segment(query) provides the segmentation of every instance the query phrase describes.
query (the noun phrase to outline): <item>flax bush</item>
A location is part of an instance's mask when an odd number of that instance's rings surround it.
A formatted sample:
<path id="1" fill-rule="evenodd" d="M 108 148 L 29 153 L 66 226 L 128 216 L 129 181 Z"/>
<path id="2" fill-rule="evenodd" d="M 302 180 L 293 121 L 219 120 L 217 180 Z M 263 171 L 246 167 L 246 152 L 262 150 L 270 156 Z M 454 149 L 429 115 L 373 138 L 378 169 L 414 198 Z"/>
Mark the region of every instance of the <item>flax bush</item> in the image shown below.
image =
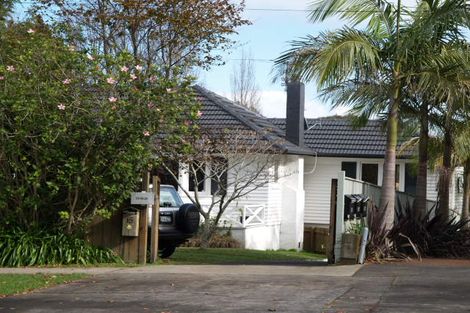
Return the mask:
<path id="1" fill-rule="evenodd" d="M 72 264 L 87 265 L 101 263 L 122 263 L 122 260 L 117 256 L 111 250 L 94 247 L 82 239 L 75 236 L 67 235 L 58 231 L 48 231 L 37 229 L 33 229 L 26 231 L 17 228 L 13 228 L 8 230 L 0 230 L 0 266 L 16 267 L 20 266 L 55 265 L 63 265 Z"/>

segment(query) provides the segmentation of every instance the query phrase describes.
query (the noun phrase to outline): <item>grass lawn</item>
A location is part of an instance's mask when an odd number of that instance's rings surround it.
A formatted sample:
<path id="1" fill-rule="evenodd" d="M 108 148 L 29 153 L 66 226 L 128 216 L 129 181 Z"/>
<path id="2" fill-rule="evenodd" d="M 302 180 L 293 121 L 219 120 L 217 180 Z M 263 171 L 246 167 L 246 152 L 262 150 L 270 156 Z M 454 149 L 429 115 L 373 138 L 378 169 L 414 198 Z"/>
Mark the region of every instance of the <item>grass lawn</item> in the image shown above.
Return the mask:
<path id="1" fill-rule="evenodd" d="M 87 276 L 83 274 L 56 274 L 58 275 L 46 274 L 0 274 L 0 298 L 3 296 L 21 293 L 29 291 L 40 288 L 48 287 L 80 279 Z"/>
<path id="2" fill-rule="evenodd" d="M 279 263 L 312 262 L 316 262 L 325 258 L 325 255 L 316 254 L 307 252 L 285 251 L 287 250 L 273 251 L 264 251 L 240 249 L 228 248 L 211 248 L 207 249 L 193 248 L 189 248 L 179 247 L 170 259 L 162 260 L 158 263 L 165 264 L 248 264 Z"/>

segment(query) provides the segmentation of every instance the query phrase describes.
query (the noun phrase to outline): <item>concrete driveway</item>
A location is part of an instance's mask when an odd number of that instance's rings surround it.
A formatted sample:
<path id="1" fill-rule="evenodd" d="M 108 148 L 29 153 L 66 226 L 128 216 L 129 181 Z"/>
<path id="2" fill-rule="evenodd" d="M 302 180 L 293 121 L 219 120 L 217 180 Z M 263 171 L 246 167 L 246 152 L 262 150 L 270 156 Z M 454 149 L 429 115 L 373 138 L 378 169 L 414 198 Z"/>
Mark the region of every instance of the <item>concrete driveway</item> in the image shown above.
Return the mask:
<path id="1" fill-rule="evenodd" d="M 0 312 L 26 312 L 30 313 L 81 312 L 89 313 L 118 312 L 154 312 L 158 313 L 199 312 L 393 312 L 470 312 L 470 266 L 463 264 L 411 264 L 402 263 L 398 264 L 355 266 L 317 266 L 313 267 L 301 266 L 154 266 L 108 270 L 104 273 L 95 272 L 89 279 L 28 294 L 0 299 Z"/>

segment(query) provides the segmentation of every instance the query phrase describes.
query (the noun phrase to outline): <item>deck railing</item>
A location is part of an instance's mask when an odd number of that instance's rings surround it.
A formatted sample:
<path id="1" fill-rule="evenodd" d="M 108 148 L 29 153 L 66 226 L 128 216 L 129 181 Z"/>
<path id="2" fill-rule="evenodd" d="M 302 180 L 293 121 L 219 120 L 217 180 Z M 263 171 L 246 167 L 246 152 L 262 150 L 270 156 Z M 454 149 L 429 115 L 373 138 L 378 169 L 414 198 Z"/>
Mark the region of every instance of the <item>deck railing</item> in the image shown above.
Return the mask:
<path id="1" fill-rule="evenodd" d="M 223 218 L 221 220 L 221 224 L 229 224 L 236 227 L 241 227 L 245 228 L 249 226 L 257 225 L 261 225 L 265 224 L 265 205 L 246 205 L 240 208 L 232 208 L 226 211 Z"/>

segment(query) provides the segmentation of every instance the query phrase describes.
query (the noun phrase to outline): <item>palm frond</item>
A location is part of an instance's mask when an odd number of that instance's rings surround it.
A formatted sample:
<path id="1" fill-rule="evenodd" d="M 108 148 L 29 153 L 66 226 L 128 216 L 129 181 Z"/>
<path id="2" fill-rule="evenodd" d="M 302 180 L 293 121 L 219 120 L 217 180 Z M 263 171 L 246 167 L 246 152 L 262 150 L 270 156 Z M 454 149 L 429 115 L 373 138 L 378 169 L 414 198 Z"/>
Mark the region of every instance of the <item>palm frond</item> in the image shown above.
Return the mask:
<path id="1" fill-rule="evenodd" d="M 320 88 L 328 87 L 349 79 L 353 76 L 367 77 L 374 74 L 382 68 L 381 61 L 379 54 L 380 48 L 378 43 L 370 34 L 366 32 L 345 27 L 334 33 L 325 34 L 326 44 L 317 53 L 312 63 L 313 76 L 311 75 L 304 77 L 307 79 L 316 78 Z M 303 63 L 294 63 L 294 68 L 299 65 Z M 300 55 L 298 60 L 302 62 L 302 55 Z"/>
<path id="2" fill-rule="evenodd" d="M 351 23 L 353 27 L 365 21 L 369 20 L 369 25 L 371 29 L 383 31 L 385 28 L 390 33 L 393 31 L 394 17 L 396 10 L 392 3 L 381 0 L 317 0 L 312 2 L 309 7 L 311 11 L 308 18 L 313 22 L 320 22 L 332 16 L 336 16 Z"/>
<path id="3" fill-rule="evenodd" d="M 466 126 L 457 137 L 455 140 L 455 153 L 461 164 L 463 164 L 465 161 L 470 159 L 470 127 Z"/>
<path id="4" fill-rule="evenodd" d="M 321 91 L 320 96 L 322 99 L 331 101 L 333 107 L 340 107 L 342 106 L 351 108 L 348 113 L 363 119 L 374 117 L 382 113 L 386 112 L 389 100 L 389 86 L 382 84 L 379 80 L 373 81 L 372 80 L 366 81 L 350 80 L 325 88 Z"/>

